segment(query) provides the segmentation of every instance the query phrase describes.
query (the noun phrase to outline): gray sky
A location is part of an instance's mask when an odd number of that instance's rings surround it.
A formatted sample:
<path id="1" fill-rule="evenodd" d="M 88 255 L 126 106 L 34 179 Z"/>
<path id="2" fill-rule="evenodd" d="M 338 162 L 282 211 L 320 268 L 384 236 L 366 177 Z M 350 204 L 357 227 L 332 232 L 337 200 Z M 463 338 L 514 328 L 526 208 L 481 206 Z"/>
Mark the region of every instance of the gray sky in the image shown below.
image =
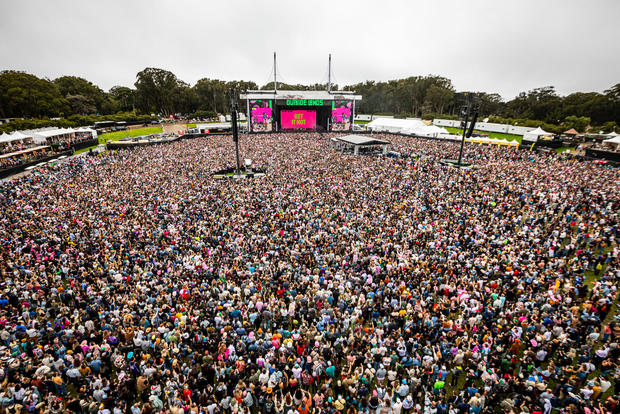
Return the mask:
<path id="1" fill-rule="evenodd" d="M 21 70 L 52 79 L 64 75 L 82 76 L 106 90 L 115 85 L 133 86 L 136 73 L 146 67 L 157 67 L 171 70 L 181 79 L 191 84 L 204 77 L 232 80 L 252 80 L 261 85 L 270 80 L 273 50 L 278 53 L 278 68 L 282 80 L 288 83 L 326 82 L 327 76 L 327 55 L 332 52 L 334 77 L 340 86 L 367 80 L 386 80 L 418 75 L 435 74 L 450 78 L 457 90 L 498 92 L 506 99 L 531 88 L 552 85 L 563 95 L 576 91 L 603 91 L 620 81 L 618 43 L 620 39 L 620 0 L 413 0 L 405 1 L 267 0 L 177 1 L 149 0 L 0 0 L 0 69 Z"/>

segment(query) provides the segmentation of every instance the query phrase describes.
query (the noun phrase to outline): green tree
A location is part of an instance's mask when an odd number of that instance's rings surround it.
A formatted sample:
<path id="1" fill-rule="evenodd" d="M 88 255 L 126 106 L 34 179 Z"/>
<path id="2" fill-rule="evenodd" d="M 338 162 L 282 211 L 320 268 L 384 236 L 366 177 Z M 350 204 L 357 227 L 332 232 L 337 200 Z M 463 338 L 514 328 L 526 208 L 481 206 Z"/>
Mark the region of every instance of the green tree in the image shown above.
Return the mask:
<path id="1" fill-rule="evenodd" d="M 590 125 L 591 119 L 588 117 L 583 116 L 579 117 L 572 115 L 566 117 L 563 124 L 567 129 L 573 128 L 579 132 L 585 132 L 586 128 Z"/>
<path id="2" fill-rule="evenodd" d="M 119 111 L 130 111 L 134 109 L 135 105 L 136 90 L 127 87 L 119 86 L 115 86 L 110 89 L 109 93 L 110 97 L 114 100 L 116 112 Z"/>
<path id="3" fill-rule="evenodd" d="M 4 71 L 0 73 L 0 114 L 4 117 L 29 117 L 58 116 L 63 114 L 70 109 L 68 102 L 64 99 L 56 85 L 48 80 L 41 79 L 33 75 L 21 72 L 11 71 Z"/>
<path id="4" fill-rule="evenodd" d="M 62 95 L 67 99 L 69 95 L 76 96 L 81 96 L 89 98 L 95 104 L 96 108 L 95 112 L 106 114 L 112 113 L 114 109 L 114 105 L 109 96 L 100 88 L 87 80 L 80 77 L 70 76 L 63 76 L 54 80 L 54 82 L 58 87 Z"/>
<path id="5" fill-rule="evenodd" d="M 157 68 L 147 68 L 137 74 L 137 78 L 135 83 L 136 89 L 136 103 L 143 111 L 147 112 L 156 111 L 166 116 L 179 112 L 187 112 L 195 110 L 193 101 L 194 95 L 189 90 L 189 85 L 177 78 L 175 74 L 169 71 Z"/>
<path id="6" fill-rule="evenodd" d="M 430 85 L 426 91 L 425 96 L 425 105 L 433 112 L 439 113 L 439 114 L 443 113 L 444 107 L 448 105 L 452 99 L 454 95 L 453 91 L 444 87 L 439 86 L 435 85 Z"/>
<path id="7" fill-rule="evenodd" d="M 96 105 L 93 99 L 89 97 L 82 95 L 70 95 L 65 96 L 71 108 L 71 112 L 74 114 L 86 115 L 96 113 L 97 111 Z"/>

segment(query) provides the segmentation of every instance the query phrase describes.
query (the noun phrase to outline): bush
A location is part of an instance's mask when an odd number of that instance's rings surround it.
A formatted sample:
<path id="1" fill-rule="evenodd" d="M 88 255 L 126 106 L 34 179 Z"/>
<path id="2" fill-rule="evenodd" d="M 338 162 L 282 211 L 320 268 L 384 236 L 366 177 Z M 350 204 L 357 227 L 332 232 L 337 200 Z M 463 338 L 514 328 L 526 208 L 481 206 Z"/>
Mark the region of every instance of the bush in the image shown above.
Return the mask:
<path id="1" fill-rule="evenodd" d="M 38 119 L 15 120 L 8 123 L 0 125 L 0 132 L 4 132 L 8 133 L 19 130 L 34 129 L 47 127 L 70 128 L 93 125 L 97 121 L 107 121 L 135 123 L 143 123 L 158 119 L 149 115 L 138 115 L 131 112 L 120 112 L 112 115 L 89 115 L 85 116 L 79 115 L 72 115 L 65 119 L 53 120 L 48 118 Z"/>
<path id="2" fill-rule="evenodd" d="M 216 112 L 208 110 L 197 110 L 192 115 L 191 113 L 190 118 L 195 119 L 208 119 L 217 117 L 218 114 Z"/>

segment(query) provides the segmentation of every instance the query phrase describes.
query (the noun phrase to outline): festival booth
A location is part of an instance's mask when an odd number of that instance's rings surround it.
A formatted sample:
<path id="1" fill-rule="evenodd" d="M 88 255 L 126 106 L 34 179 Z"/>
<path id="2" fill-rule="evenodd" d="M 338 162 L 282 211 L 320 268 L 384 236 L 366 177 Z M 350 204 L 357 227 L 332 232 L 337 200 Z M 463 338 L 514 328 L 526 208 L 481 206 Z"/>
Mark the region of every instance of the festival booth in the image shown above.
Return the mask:
<path id="1" fill-rule="evenodd" d="M 563 132 L 563 135 L 573 138 L 577 136 L 580 133 L 573 128 L 572 128 L 568 130 Z"/>
<path id="2" fill-rule="evenodd" d="M 0 169 L 5 169 L 13 167 L 30 162 L 31 161 L 39 159 L 45 156 L 50 149 L 50 146 L 37 146 L 35 147 L 26 149 L 1 155 L 0 156 Z"/>
<path id="3" fill-rule="evenodd" d="M 620 148 L 620 135 L 618 135 L 614 133 L 613 133 L 612 137 L 607 139 L 603 141 L 603 145 L 604 145 L 609 148 L 615 150 L 613 151 L 618 151 Z"/>
<path id="4" fill-rule="evenodd" d="M 19 131 L 17 131 L 10 134 L 3 133 L 5 134 L 0 135 L 0 153 L 4 153 L 16 151 L 25 149 L 28 147 L 33 145 L 33 138 L 31 135 L 25 134 Z"/>
<path id="5" fill-rule="evenodd" d="M 35 143 L 42 144 L 50 144 L 68 141 L 72 141 L 75 136 L 75 130 L 69 129 L 59 128 L 61 129 L 49 129 L 34 131 L 33 135 Z"/>
<path id="6" fill-rule="evenodd" d="M 84 127 L 82 127 L 75 130 L 75 136 L 76 140 L 78 140 L 82 141 L 96 139 L 98 136 L 97 132 L 93 129 Z"/>
<path id="7" fill-rule="evenodd" d="M 540 139 L 550 139 L 552 138 L 552 134 L 545 131 L 540 127 L 537 128 L 531 131 L 524 133 L 523 138 L 523 142 L 536 142 Z"/>

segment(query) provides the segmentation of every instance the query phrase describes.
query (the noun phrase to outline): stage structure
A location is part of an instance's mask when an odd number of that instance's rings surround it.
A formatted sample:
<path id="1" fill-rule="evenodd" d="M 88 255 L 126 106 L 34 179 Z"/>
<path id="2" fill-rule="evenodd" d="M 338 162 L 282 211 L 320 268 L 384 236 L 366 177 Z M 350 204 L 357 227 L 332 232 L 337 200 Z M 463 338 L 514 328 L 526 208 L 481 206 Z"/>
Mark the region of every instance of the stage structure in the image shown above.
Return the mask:
<path id="1" fill-rule="evenodd" d="M 362 100 L 362 95 L 356 95 L 354 91 L 331 91 L 331 54 L 328 85 L 327 90 L 303 91 L 278 90 L 274 56 L 274 90 L 249 90 L 241 94 L 239 98 L 247 100 L 247 106 L 249 133 L 299 130 L 316 131 L 352 131 L 356 103 Z"/>

